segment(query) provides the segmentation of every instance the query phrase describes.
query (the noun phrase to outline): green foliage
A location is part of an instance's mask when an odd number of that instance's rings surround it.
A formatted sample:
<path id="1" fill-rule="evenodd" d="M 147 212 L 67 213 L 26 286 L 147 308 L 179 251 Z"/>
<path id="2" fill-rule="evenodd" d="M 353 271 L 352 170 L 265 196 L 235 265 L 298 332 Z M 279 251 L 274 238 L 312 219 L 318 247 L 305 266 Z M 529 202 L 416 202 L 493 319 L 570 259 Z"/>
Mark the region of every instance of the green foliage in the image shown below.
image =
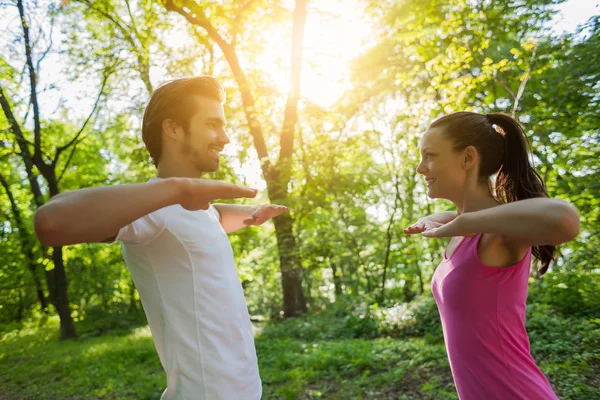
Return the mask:
<path id="1" fill-rule="evenodd" d="M 156 399 L 162 391 L 165 379 L 148 328 L 133 329 L 129 335 L 117 335 L 111 334 L 100 337 L 57 342 L 57 318 L 52 318 L 36 326 L 27 326 L 18 331 L 5 334 L 0 342 L 0 356 L 3 361 L 0 365 L 0 373 L 3 377 L 3 393 L 18 393 L 23 396 L 39 399 L 79 398 L 92 399 Z"/>
<path id="2" fill-rule="evenodd" d="M 547 305 L 556 311 L 567 317 L 575 315 L 584 316 L 600 316 L 600 292 L 598 289 L 600 286 L 600 275 L 593 272 L 582 272 L 575 270 L 567 270 L 548 273 L 538 280 L 533 282 L 530 286 L 529 297 L 529 301 Z"/>
<path id="3" fill-rule="evenodd" d="M 421 216 L 447 208 L 447 204 L 429 202 L 422 181 L 415 175 L 420 135 L 433 119 L 444 113 L 461 110 L 514 112 L 525 126 L 533 146 L 535 162 L 552 196 L 574 203 L 581 215 L 581 234 L 577 239 L 559 247 L 559 259 L 552 272 L 530 282 L 528 326 L 533 354 L 563 399 L 600 399 L 600 320 L 600 183 L 598 156 L 600 152 L 600 20 L 596 15 L 575 32 L 558 35 L 548 30 L 557 0 L 535 1 L 362 1 L 375 30 L 368 49 L 352 64 L 352 87 L 332 108 L 322 108 L 302 99 L 299 108 L 288 201 L 304 270 L 303 284 L 312 314 L 281 322 L 282 296 L 279 254 L 272 223 L 240 231 L 230 236 L 250 312 L 255 320 L 265 320 L 257 343 L 266 399 L 457 399 L 444 350 L 438 312 L 428 290 L 431 276 L 440 259 L 444 241 L 404 235 L 402 229 Z M 54 108 L 42 103 L 43 159 L 47 161 L 79 132 L 103 79 L 107 77 L 104 94 L 76 145 L 62 154 L 55 165 L 61 191 L 85 187 L 145 181 L 156 173 L 139 136 L 143 107 L 157 83 L 150 72 L 162 71 L 171 77 L 213 72 L 224 83 L 228 100 L 225 104 L 234 150 L 211 178 L 245 184 L 258 166 L 238 87 L 222 55 L 204 30 L 168 12 L 157 1 L 77 0 L 64 9 L 42 1 L 29 22 L 39 28 L 34 54 L 39 61 L 48 42 L 51 23 L 62 36 L 41 62 L 38 91 L 62 98 Z M 0 113 L 0 170 L 16 202 L 22 227 L 4 188 L 0 188 L 0 371 L 7 392 L 35 398 L 158 398 L 165 383 L 144 319 L 139 297 L 117 247 L 97 244 L 64 248 L 70 306 L 82 340 L 57 343 L 57 322 L 51 305 L 48 316 L 41 313 L 37 289 L 48 299 L 49 253 L 36 242 L 31 222 L 36 206 L 14 133 L 4 113 Z M 197 2 L 227 41 L 235 43 L 249 87 L 256 95 L 254 113 L 263 128 L 268 151 L 277 150 L 285 97 L 262 60 L 271 47 L 286 48 L 288 37 L 280 34 L 292 13 L 287 2 L 245 1 Z M 3 31 L 0 81 L 28 141 L 34 143 L 32 113 L 18 16 Z M 46 61 L 58 58 L 62 80 L 50 81 Z M 272 64 L 285 71 L 287 52 L 277 51 Z M 45 202 L 49 189 L 36 168 L 30 172 L 41 185 Z M 315 2 L 309 13 L 321 13 L 320 5 Z M 255 202 L 269 201 L 265 192 Z"/>
<path id="4" fill-rule="evenodd" d="M 441 325 L 438 312 L 432 296 L 421 296 L 409 303 L 403 303 L 388 307 L 381 307 L 376 304 L 353 304 L 343 300 L 332 304 L 327 308 L 311 316 L 289 319 L 279 322 L 275 320 L 268 323 L 263 329 L 261 334 L 261 338 L 292 338 L 300 340 L 330 340 L 338 338 L 365 338 L 388 337 L 402 338 L 411 337 L 424 337 L 432 342 L 442 342 Z"/>
<path id="5" fill-rule="evenodd" d="M 265 399 L 457 399 L 443 342 L 430 339 L 431 297 L 414 300 L 412 320 L 408 325 L 422 328 L 409 330 L 395 330 L 395 336 L 389 337 L 385 331 L 390 322 L 390 317 L 381 318 L 378 323 L 380 337 L 358 338 L 347 323 L 348 311 L 343 308 L 335 308 L 310 317 L 270 322 L 259 330 L 256 343 Z M 43 400 L 75 397 L 89 399 L 158 398 L 164 387 L 164 375 L 153 347 L 149 329 L 135 324 L 124 330 L 109 332 L 100 337 L 86 336 L 77 340 L 57 342 L 57 319 L 44 317 L 26 321 L 17 327 L 2 326 L 0 344 L 0 373 L 3 377 L 3 392 Z M 552 384 L 560 399 L 600 399 L 600 387 L 597 380 L 600 372 L 600 321 L 597 317 L 563 316 L 544 304 L 529 304 L 527 322 L 533 356 Z M 382 309 L 370 306 L 372 314 L 383 316 Z M 84 322 L 78 322 L 78 331 L 84 331 Z"/>
<path id="6" fill-rule="evenodd" d="M 600 399 L 600 387 L 598 379 L 600 375 L 600 320 L 597 313 L 593 316 L 586 319 L 573 316 L 564 316 L 557 313 L 549 306 L 538 304 L 533 304 L 528 307 L 528 314 L 527 327 L 534 358 L 538 360 L 540 368 L 545 372 L 560 398 L 587 399 Z"/>

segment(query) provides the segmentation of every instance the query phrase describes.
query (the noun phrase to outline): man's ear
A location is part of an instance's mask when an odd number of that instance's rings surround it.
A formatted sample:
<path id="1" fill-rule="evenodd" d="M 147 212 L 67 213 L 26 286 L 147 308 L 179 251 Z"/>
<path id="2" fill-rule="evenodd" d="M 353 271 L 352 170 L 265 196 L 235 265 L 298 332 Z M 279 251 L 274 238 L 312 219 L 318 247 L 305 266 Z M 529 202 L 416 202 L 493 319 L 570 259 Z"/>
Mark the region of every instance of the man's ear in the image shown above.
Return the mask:
<path id="1" fill-rule="evenodd" d="M 472 168 L 478 164 L 478 153 L 475 147 L 473 146 L 469 146 L 464 150 L 463 167 L 466 171 Z"/>
<path id="2" fill-rule="evenodd" d="M 176 122 L 171 119 L 166 119 L 162 121 L 162 130 L 167 137 L 174 140 L 177 140 L 179 135 L 180 127 Z"/>

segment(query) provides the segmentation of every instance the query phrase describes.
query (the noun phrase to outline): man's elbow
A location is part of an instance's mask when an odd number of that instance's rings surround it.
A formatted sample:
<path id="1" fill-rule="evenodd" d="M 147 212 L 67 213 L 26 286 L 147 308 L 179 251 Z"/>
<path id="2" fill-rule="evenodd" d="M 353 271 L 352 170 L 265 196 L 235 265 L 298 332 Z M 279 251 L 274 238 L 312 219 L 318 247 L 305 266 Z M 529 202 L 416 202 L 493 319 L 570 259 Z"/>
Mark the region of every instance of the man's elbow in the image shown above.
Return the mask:
<path id="1" fill-rule="evenodd" d="M 42 206 L 35 212 L 33 220 L 34 228 L 37 237 L 43 246 L 50 247 L 59 245 L 58 240 L 58 231 L 57 224 L 51 212 Z"/>

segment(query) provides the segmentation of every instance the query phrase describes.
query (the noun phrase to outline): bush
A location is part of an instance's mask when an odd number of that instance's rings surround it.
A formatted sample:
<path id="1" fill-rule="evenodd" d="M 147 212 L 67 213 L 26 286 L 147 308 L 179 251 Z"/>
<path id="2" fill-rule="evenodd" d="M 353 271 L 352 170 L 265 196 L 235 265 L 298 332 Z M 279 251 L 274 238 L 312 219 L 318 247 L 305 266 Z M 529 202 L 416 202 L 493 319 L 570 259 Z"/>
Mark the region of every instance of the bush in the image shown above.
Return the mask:
<path id="1" fill-rule="evenodd" d="M 146 318 L 142 311 L 131 312 L 124 308 L 114 308 L 110 310 L 106 310 L 100 306 L 88 307 L 85 314 L 77 318 L 76 328 L 80 336 L 97 336 L 109 332 L 129 331 L 134 328 L 147 324 Z"/>
<path id="2" fill-rule="evenodd" d="M 529 293 L 529 303 L 546 304 L 563 315 L 568 316 L 576 315 L 583 316 L 596 316 L 600 315 L 600 274 L 590 272 L 586 273 L 579 271 L 568 270 L 548 273 L 539 279 L 530 284 Z"/>
<path id="3" fill-rule="evenodd" d="M 277 320 L 268 322 L 262 333 L 262 337 L 281 338 L 293 338 L 305 340 L 320 340 L 387 337 L 423 336 L 435 342 L 439 342 L 443 340 L 441 324 L 435 302 L 431 296 L 419 296 L 410 303 L 405 303 L 386 308 L 379 307 L 378 303 L 372 304 L 333 304 L 328 308 L 316 314 L 281 321 Z"/>
<path id="4" fill-rule="evenodd" d="M 442 328 L 438 310 L 433 297 L 429 295 L 423 295 L 414 299 L 412 302 L 399 304 L 392 307 L 381 310 L 383 329 L 387 335 L 396 337 L 409 336 L 423 336 L 431 339 L 434 341 L 443 341 Z"/>

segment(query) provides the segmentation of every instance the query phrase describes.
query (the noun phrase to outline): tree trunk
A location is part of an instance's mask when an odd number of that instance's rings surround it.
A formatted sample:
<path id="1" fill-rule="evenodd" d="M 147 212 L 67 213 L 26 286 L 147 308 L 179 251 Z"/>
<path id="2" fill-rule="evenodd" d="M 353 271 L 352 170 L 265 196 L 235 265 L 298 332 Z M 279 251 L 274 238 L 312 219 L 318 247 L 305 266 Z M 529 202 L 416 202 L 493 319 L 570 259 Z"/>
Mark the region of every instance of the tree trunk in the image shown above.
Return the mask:
<path id="1" fill-rule="evenodd" d="M 302 270 L 301 261 L 295 237 L 293 233 L 293 218 L 287 213 L 274 218 L 274 222 L 279 251 L 283 296 L 283 309 L 285 317 L 292 317 L 301 315 L 307 312 L 306 300 L 302 288 Z"/>
<path id="2" fill-rule="evenodd" d="M 334 286 L 334 292 L 336 297 L 336 301 L 339 297 L 341 297 L 343 293 L 341 280 L 339 275 L 337 265 L 334 261 L 330 263 L 331 266 L 333 278 Z"/>
<path id="3" fill-rule="evenodd" d="M 137 312 L 139 308 L 138 307 L 138 301 L 135 297 L 136 288 L 132 280 L 133 279 L 130 279 L 129 286 L 129 303 L 130 301 L 129 308 L 130 312 Z"/>
<path id="4" fill-rule="evenodd" d="M 394 178 L 395 196 L 393 209 L 389 219 L 388 226 L 386 232 L 386 244 L 384 264 L 384 268 L 382 277 L 380 297 L 380 302 L 383 302 L 385 299 L 385 285 L 387 278 L 387 274 L 391 252 L 391 247 L 394 234 L 395 216 L 399 207 L 402 206 L 402 200 L 400 196 L 399 180 L 399 176 L 397 174 Z"/>
<path id="5" fill-rule="evenodd" d="M 415 202 L 415 197 L 416 179 L 413 173 L 409 179 L 407 194 L 407 206 L 408 212 L 407 218 L 409 223 L 413 223 L 414 208 Z M 413 253 L 415 256 L 415 266 L 419 280 L 418 279 L 419 294 L 424 294 L 424 285 L 422 269 L 421 269 L 419 261 L 419 255 L 423 253 L 417 254 L 415 250 Z M 412 239 L 411 242 L 414 251 L 414 239 Z"/>
<path id="6" fill-rule="evenodd" d="M 249 82 L 239 61 L 234 45 L 226 40 L 219 32 L 199 4 L 190 0 L 165 0 L 164 5 L 167 10 L 177 12 L 188 20 L 191 24 L 202 27 L 222 51 L 241 92 L 242 106 L 267 185 L 270 202 L 284 205 L 287 197 L 287 187 L 290 180 L 291 173 L 295 127 L 298 119 L 297 104 L 300 97 L 300 87 L 302 47 L 307 10 L 307 0 L 296 0 L 293 16 L 293 22 L 290 81 L 291 89 L 288 94 L 281 133 L 279 159 L 275 165 L 271 165 L 267 147 L 261 125 L 257 118 L 254 97 Z M 307 311 L 306 301 L 302 289 L 302 267 L 299 249 L 293 233 L 294 219 L 288 214 L 283 214 L 274 219 L 279 252 L 284 302 L 283 308 L 285 317 L 298 316 Z"/>
<path id="7" fill-rule="evenodd" d="M 26 230 L 24 222 L 22 218 L 15 199 L 10 189 L 10 186 L 8 182 L 2 174 L 0 174 L 0 184 L 4 187 L 10 202 L 12 211 L 18 228 L 21 245 L 24 254 L 26 255 L 28 268 L 32 275 L 41 309 L 43 313 L 47 312 L 48 303 L 44 294 L 42 283 L 38 275 L 38 264 L 36 263 L 34 251 L 34 241 Z"/>
<path id="8" fill-rule="evenodd" d="M 56 299 L 56 309 L 60 319 L 60 338 L 63 339 L 75 338 L 77 335 L 71 315 L 67 291 L 67 283 L 63 260 L 62 247 L 54 247 L 52 255 L 54 266 L 53 280 Z"/>
<path id="9" fill-rule="evenodd" d="M 22 288 L 19 288 L 17 292 L 19 297 L 18 300 L 18 307 L 17 314 L 16 318 L 17 322 L 21 322 L 23 318 L 24 306 L 24 297 L 25 295 Z"/>
<path id="10" fill-rule="evenodd" d="M 48 302 L 44 293 L 42 283 L 37 273 L 37 270 L 32 270 L 32 272 L 34 279 L 34 284 L 35 282 L 37 296 L 40 304 L 41 310 L 44 314 L 47 314 L 48 310 Z"/>
<path id="11" fill-rule="evenodd" d="M 61 339 L 75 338 L 77 336 L 74 324 L 72 319 L 68 296 L 68 285 L 64 265 L 62 247 L 53 247 L 52 257 L 54 265 L 53 274 L 53 281 L 55 298 L 56 302 L 55 306 L 60 318 Z M 59 193 L 58 184 L 56 178 L 54 168 L 49 168 L 44 175 L 48 184 L 51 198 Z"/>
<path id="12" fill-rule="evenodd" d="M 412 281 L 407 279 L 403 288 L 403 292 L 405 299 L 407 303 L 411 302 L 415 297 L 415 293 L 410 289 L 412 285 Z"/>

